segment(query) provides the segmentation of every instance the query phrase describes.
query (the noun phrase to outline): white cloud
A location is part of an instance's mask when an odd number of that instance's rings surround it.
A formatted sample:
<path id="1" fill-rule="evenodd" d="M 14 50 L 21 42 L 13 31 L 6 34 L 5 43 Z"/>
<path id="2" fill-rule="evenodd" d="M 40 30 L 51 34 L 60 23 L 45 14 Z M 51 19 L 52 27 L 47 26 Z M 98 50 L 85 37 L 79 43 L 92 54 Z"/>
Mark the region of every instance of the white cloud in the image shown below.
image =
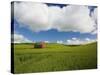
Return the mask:
<path id="1" fill-rule="evenodd" d="M 97 13 L 97 8 L 95 8 L 91 15 L 91 16 L 95 23 L 94 28 L 95 26 L 95 28 L 92 33 L 93 34 L 97 34 L 97 17 L 98 11 Z"/>
<path id="2" fill-rule="evenodd" d="M 77 38 L 75 37 L 73 37 L 72 40 L 77 40 Z"/>
<path id="3" fill-rule="evenodd" d="M 48 41 L 43 41 L 46 43 L 51 43 Z"/>
<path id="4" fill-rule="evenodd" d="M 15 2 L 14 7 L 14 14 L 15 18 L 19 23 L 23 24 L 25 24 L 21 26 L 26 26 L 30 29 L 36 32 L 39 31 L 44 30 L 48 30 L 49 29 L 48 22 L 48 8 L 46 4 L 39 3 L 25 2 L 21 2 L 19 3 Z"/>
<path id="5" fill-rule="evenodd" d="M 57 22 L 55 26 L 57 30 L 62 31 L 70 31 L 84 33 L 88 33 L 92 32 L 93 29 L 94 31 L 94 25 L 95 23 L 94 22 L 89 15 L 90 11 L 89 11 L 88 7 L 84 6 L 70 5 L 68 6 L 63 8 L 62 10 L 63 12 L 61 16 L 63 17 L 57 21 L 55 22 Z"/>
<path id="6" fill-rule="evenodd" d="M 49 25 L 51 26 L 51 30 L 53 28 L 59 30 L 56 28 L 63 24 L 63 22 L 62 22 L 64 18 L 63 19 L 64 15 L 63 17 L 63 12 L 61 8 L 56 6 L 50 6 L 52 7 L 48 7 L 49 12 L 48 17 Z"/>
<path id="7" fill-rule="evenodd" d="M 96 42 L 98 40 L 94 39 L 85 38 L 84 44 L 93 43 L 91 42 Z"/>
<path id="8" fill-rule="evenodd" d="M 56 6 L 52 6 L 48 7 L 46 4 L 40 3 L 24 2 L 16 3 L 15 1 L 14 8 L 14 13 L 15 18 L 18 22 L 22 24 L 21 26 L 25 26 L 32 30 L 33 31 L 37 32 L 39 31 L 43 31 L 51 29 L 57 29 L 59 31 L 66 31 L 64 32 L 70 31 L 84 33 L 91 33 L 95 28 L 95 24 L 94 19 L 92 19 L 89 15 L 90 12 L 87 6 L 72 5 L 66 6 L 65 6 L 62 8 Z M 95 15 L 97 15 L 96 13 Z"/>
<path id="9" fill-rule="evenodd" d="M 90 41 L 90 39 L 89 38 L 85 38 L 86 41 Z"/>
<path id="10" fill-rule="evenodd" d="M 61 40 L 57 40 L 58 45 L 59 44 L 63 44 L 63 41 Z"/>
<path id="11" fill-rule="evenodd" d="M 73 39 L 68 39 L 65 44 L 68 45 L 75 45 L 86 44 L 94 42 L 96 42 L 96 40 L 87 38 L 83 39 L 74 38 L 76 39 L 71 38 Z"/>
<path id="12" fill-rule="evenodd" d="M 92 35 L 97 34 L 97 33 L 98 32 L 96 28 L 91 34 L 94 34 Z"/>
<path id="13" fill-rule="evenodd" d="M 83 42 L 78 39 L 75 40 L 71 39 L 69 40 L 67 40 L 66 44 L 71 45 L 76 45 L 83 44 L 81 43 Z"/>
<path id="14" fill-rule="evenodd" d="M 98 12 L 97 14 L 97 9 L 96 7 L 92 13 L 92 17 L 96 22 L 97 20 L 97 16 Z"/>
<path id="15" fill-rule="evenodd" d="M 12 43 L 26 43 L 33 42 L 31 41 L 23 36 L 24 35 L 18 34 L 12 34 L 12 40 L 13 38 Z"/>

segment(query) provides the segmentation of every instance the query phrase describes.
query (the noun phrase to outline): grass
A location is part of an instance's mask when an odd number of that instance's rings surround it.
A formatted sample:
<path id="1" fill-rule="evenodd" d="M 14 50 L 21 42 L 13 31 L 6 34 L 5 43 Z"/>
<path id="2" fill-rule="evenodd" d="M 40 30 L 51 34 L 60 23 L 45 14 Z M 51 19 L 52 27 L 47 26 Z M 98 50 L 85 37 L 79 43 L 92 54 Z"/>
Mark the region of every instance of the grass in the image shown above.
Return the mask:
<path id="1" fill-rule="evenodd" d="M 46 44 L 47 47 L 45 48 L 33 48 L 33 44 L 29 44 L 25 43 L 27 44 L 14 44 L 14 73 L 23 73 L 40 72 L 57 71 L 73 70 L 88 69 L 93 69 L 97 68 L 97 43 L 94 43 L 86 45 L 72 46 L 68 46 L 60 44 L 53 44 L 55 43 L 50 44 Z"/>

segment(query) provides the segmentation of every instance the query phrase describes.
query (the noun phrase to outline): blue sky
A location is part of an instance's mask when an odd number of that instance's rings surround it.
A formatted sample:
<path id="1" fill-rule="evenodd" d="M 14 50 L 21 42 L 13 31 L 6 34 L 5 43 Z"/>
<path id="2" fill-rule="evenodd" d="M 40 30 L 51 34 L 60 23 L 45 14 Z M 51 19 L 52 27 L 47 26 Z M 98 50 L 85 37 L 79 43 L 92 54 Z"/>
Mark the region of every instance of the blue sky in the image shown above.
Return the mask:
<path id="1" fill-rule="evenodd" d="M 60 32 L 54 29 L 53 29 L 46 31 L 34 32 L 25 27 L 20 27 L 18 23 L 15 21 L 14 28 L 15 26 L 14 32 L 18 34 L 22 34 L 23 35 L 30 40 L 35 41 L 33 40 L 38 41 L 44 41 L 48 40 L 49 41 L 56 42 L 57 40 L 61 40 L 66 41 L 64 40 L 69 39 L 75 37 L 82 39 L 87 38 L 94 39 L 98 38 L 97 37 L 96 33 L 95 35 L 88 33 L 84 33 L 74 32 L 68 31 L 70 32 Z"/>
<path id="2" fill-rule="evenodd" d="M 46 30 L 43 31 L 43 30 L 36 32 L 35 31 L 30 29 L 30 28 L 26 26 L 22 23 L 20 23 L 19 19 L 17 22 L 16 16 L 12 21 L 12 25 L 14 25 L 14 34 L 18 34 L 22 35 L 26 38 L 32 41 L 39 41 L 37 42 L 41 41 L 45 41 L 56 42 L 58 40 L 67 41 L 65 40 L 70 39 L 74 37 L 77 38 L 81 39 L 81 40 L 85 38 L 93 39 L 97 39 L 97 34 L 93 34 L 86 32 L 87 33 L 83 33 L 76 31 L 78 32 L 70 31 L 60 31 L 54 28 L 53 28 Z M 54 8 L 54 6 L 62 8 L 63 7 L 67 5 L 60 4 L 62 5 L 58 4 L 47 4 L 49 8 L 50 7 L 53 6 Z M 90 13 L 93 12 L 96 7 L 97 6 L 90 6 L 88 7 L 90 11 Z"/>

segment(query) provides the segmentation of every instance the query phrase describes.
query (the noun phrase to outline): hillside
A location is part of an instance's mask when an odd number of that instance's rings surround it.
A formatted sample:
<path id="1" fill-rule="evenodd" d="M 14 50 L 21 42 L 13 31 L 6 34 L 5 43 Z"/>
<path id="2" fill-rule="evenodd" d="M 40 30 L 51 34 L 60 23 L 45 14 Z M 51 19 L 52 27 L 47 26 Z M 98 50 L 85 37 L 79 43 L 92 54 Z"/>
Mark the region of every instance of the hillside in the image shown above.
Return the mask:
<path id="1" fill-rule="evenodd" d="M 49 44 L 45 45 L 48 47 L 42 49 L 40 48 L 33 48 L 33 44 L 15 44 L 14 47 L 14 61 L 15 73 L 22 73 L 35 72 L 39 72 L 56 71 L 62 71 L 69 70 L 86 69 L 93 69 L 97 67 L 97 44 L 96 42 L 94 43 L 89 44 L 85 45 L 73 46 L 68 46 L 60 44 L 56 44 L 52 43 L 53 44 Z"/>

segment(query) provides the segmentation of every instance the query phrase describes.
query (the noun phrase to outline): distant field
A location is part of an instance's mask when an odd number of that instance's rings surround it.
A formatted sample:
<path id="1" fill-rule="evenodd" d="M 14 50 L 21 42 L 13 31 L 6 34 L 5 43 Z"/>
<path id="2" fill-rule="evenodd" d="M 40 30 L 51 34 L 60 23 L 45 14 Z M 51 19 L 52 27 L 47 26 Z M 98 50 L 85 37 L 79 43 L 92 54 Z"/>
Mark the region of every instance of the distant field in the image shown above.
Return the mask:
<path id="1" fill-rule="evenodd" d="M 14 47 L 14 73 L 23 73 L 36 72 L 40 72 L 57 71 L 73 70 L 82 69 L 93 69 L 97 68 L 97 43 L 87 44 L 89 45 L 73 46 L 69 46 L 58 44 L 46 44 L 47 47 L 42 49 L 40 48 L 33 48 L 33 46 L 30 42 L 30 44 L 15 44 Z"/>

